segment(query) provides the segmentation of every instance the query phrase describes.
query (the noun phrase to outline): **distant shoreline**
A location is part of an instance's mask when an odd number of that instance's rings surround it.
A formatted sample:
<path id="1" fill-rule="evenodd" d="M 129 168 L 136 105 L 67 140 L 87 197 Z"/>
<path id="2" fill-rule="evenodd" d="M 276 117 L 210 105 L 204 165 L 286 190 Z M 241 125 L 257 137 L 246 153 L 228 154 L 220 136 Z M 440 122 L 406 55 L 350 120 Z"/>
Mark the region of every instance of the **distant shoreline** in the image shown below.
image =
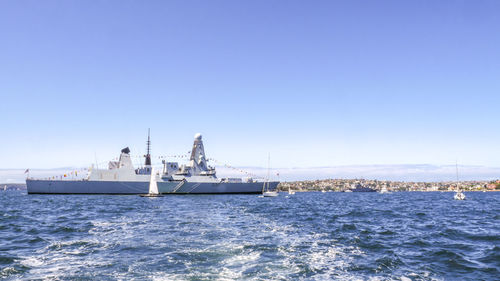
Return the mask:
<path id="1" fill-rule="evenodd" d="M 358 185 L 380 191 L 385 188 L 388 191 L 454 191 L 458 190 L 467 191 L 500 191 L 500 180 L 486 181 L 467 181 L 427 182 L 414 182 L 392 181 L 357 179 L 326 179 L 324 180 L 312 180 L 288 182 L 281 182 L 278 188 L 283 191 L 291 190 L 298 191 L 344 191 L 353 189 Z"/>

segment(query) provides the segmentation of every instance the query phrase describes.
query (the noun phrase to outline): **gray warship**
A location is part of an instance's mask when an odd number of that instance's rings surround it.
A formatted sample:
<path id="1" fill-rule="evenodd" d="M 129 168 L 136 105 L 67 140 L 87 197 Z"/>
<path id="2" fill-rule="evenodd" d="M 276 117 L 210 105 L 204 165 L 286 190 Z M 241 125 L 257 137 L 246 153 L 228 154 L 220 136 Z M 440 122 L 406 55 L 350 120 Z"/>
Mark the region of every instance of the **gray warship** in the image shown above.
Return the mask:
<path id="1" fill-rule="evenodd" d="M 130 155 L 129 147 L 122 149 L 118 161 L 110 161 L 107 169 L 98 169 L 90 168 L 87 177 L 82 179 L 44 179 L 26 178 L 27 194 L 146 194 L 149 190 L 149 184 L 152 178 L 152 170 L 150 148 L 151 141 L 148 133 L 147 150 L 143 167 L 134 168 Z M 201 134 L 196 134 L 188 163 L 180 165 L 176 162 L 162 161 L 162 169 L 153 176 L 156 181 L 159 193 L 164 194 L 263 194 L 264 188 L 276 191 L 279 181 L 260 181 L 250 178 L 218 178 L 214 167 L 209 166 L 205 153 Z"/>

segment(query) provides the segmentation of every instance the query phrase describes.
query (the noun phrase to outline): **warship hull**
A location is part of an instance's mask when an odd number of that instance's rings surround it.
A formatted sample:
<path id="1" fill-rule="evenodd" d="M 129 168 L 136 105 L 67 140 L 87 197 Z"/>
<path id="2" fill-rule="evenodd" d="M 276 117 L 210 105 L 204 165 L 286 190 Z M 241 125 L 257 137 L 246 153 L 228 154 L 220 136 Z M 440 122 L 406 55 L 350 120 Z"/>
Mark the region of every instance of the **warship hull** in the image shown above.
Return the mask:
<path id="1" fill-rule="evenodd" d="M 163 194 L 262 194 L 264 182 L 244 183 L 216 183 L 194 182 L 158 182 L 159 192 Z M 269 189 L 276 190 L 279 182 L 269 182 Z"/>
<path id="2" fill-rule="evenodd" d="M 33 180 L 26 180 L 28 194 L 114 194 L 118 195 L 135 194 L 145 194 L 149 192 L 149 182 L 102 181 L 74 180 Z M 263 182 L 249 183 L 212 183 L 164 181 L 157 183 L 160 194 L 262 194 Z M 279 182 L 272 182 L 268 184 L 270 190 L 275 190 Z"/>
<path id="3" fill-rule="evenodd" d="M 125 194 L 141 194 L 148 193 L 149 189 L 149 182 L 136 182 L 114 181 L 98 181 L 76 180 L 28 180 L 26 182 L 28 194 Z"/>

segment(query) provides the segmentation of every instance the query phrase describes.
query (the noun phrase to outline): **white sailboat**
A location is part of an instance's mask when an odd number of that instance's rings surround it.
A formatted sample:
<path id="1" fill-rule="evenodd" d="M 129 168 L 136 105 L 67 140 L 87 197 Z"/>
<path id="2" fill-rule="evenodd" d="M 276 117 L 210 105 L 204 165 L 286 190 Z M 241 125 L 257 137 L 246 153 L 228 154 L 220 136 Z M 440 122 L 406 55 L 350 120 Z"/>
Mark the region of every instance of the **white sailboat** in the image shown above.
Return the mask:
<path id="1" fill-rule="evenodd" d="M 290 189 L 289 187 L 288 192 L 289 195 L 294 195 L 295 193 L 295 191 Z"/>
<path id="2" fill-rule="evenodd" d="M 390 193 L 387 188 L 386 186 L 383 186 L 379 192 L 379 193 L 383 194 Z"/>
<path id="3" fill-rule="evenodd" d="M 457 200 L 464 200 L 466 199 L 464 193 L 461 191 L 457 191 L 454 196 L 454 199 Z"/>
<path id="4" fill-rule="evenodd" d="M 147 194 L 142 194 L 139 196 L 144 197 L 164 197 L 159 192 L 156 180 L 156 174 L 153 167 L 151 169 L 151 174 L 149 188 L 149 193 Z"/>
<path id="5" fill-rule="evenodd" d="M 264 182 L 264 189 L 263 196 L 266 197 L 274 197 L 278 196 L 278 192 L 276 191 L 272 191 L 267 188 L 269 188 L 269 184 L 267 181 L 265 184 Z M 267 182 L 267 187 L 266 189 L 266 184 Z"/>
<path id="6" fill-rule="evenodd" d="M 269 188 L 270 170 L 270 154 L 268 154 L 268 170 L 267 179 L 263 186 L 263 196 L 266 197 L 274 197 L 278 196 L 278 192 L 275 190 L 276 191 L 271 191 Z"/>
<path id="7" fill-rule="evenodd" d="M 459 189 L 458 184 L 459 186 L 458 173 L 458 163 L 456 163 L 456 170 L 457 182 L 456 180 L 457 189 L 455 194 L 454 197 L 455 200 L 465 200 L 466 198 L 464 193 Z"/>

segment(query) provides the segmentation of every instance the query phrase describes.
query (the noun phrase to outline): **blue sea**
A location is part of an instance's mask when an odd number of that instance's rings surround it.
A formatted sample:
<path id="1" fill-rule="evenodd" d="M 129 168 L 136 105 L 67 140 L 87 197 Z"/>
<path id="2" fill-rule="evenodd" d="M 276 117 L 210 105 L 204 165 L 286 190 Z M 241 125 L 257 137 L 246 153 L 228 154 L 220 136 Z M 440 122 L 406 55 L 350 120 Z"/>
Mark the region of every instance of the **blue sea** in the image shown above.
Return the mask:
<path id="1" fill-rule="evenodd" d="M 0 279 L 105 280 L 304 280 L 500 280 L 500 192 L 469 192 L 465 201 L 453 201 L 453 193 L 427 192 L 403 192 L 387 194 L 369 193 L 299 193 L 292 195 L 281 193 L 277 198 L 263 198 L 256 195 L 226 195 L 168 196 L 160 198 L 144 198 L 137 196 L 29 195 L 21 191 L 0 191 Z"/>

